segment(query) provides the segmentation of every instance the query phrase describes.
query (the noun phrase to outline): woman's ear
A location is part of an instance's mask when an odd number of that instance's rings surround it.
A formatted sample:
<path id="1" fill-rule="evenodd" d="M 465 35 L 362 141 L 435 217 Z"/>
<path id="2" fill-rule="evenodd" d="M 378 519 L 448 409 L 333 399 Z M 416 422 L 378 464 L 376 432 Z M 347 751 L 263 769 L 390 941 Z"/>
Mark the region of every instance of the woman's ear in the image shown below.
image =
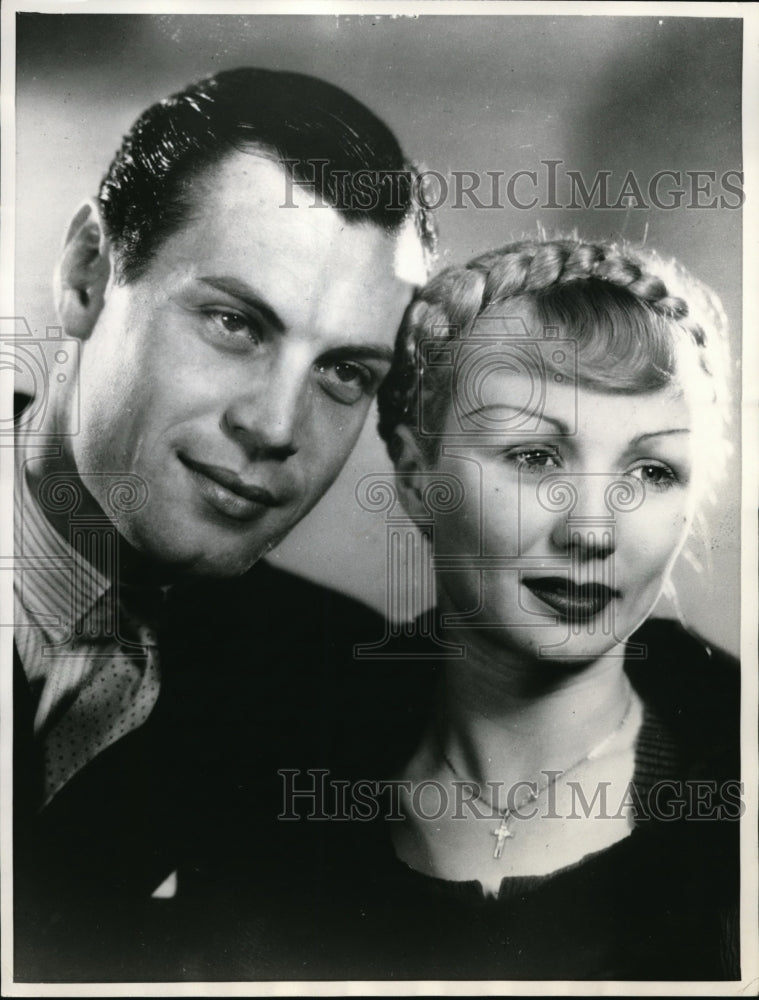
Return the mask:
<path id="1" fill-rule="evenodd" d="M 55 275 L 55 294 L 58 311 L 66 334 L 84 340 L 89 336 L 102 309 L 108 280 L 111 272 L 110 249 L 97 206 L 94 201 L 87 201 L 77 210 L 68 229 L 61 258 Z"/>
<path id="2" fill-rule="evenodd" d="M 391 448 L 396 470 L 399 475 L 397 486 L 401 501 L 405 510 L 415 521 L 429 519 L 429 512 L 422 499 L 423 488 L 425 484 L 425 473 L 429 471 L 428 464 L 416 437 L 407 425 L 398 425 L 395 430 Z"/>

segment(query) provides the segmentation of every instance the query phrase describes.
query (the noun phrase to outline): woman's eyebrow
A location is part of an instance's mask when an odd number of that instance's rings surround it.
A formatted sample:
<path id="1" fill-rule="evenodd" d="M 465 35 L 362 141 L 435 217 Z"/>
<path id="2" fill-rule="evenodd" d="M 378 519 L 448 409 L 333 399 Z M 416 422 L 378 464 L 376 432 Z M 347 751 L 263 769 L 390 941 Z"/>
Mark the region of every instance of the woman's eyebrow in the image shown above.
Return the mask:
<path id="1" fill-rule="evenodd" d="M 573 432 L 570 430 L 569 425 L 559 418 L 546 415 L 539 409 L 534 409 L 524 406 L 513 406 L 507 403 L 498 403 L 481 406 L 462 414 L 462 417 L 471 417 L 493 410 L 507 409 L 522 417 L 530 417 L 540 422 L 547 422 L 555 426 L 559 434 L 563 436 L 573 436 Z"/>
<path id="2" fill-rule="evenodd" d="M 279 332 L 284 332 L 286 325 L 277 312 L 262 299 L 252 287 L 232 276 L 204 276 L 197 279 L 202 283 L 206 284 L 219 291 L 236 298 L 251 308 L 257 311 L 268 324 Z"/>
<path id="3" fill-rule="evenodd" d="M 659 430 L 640 434 L 630 441 L 630 447 L 634 446 L 645 440 L 654 437 L 669 435 L 684 434 L 691 433 L 691 428 L 687 427 L 680 428 L 676 428 Z"/>

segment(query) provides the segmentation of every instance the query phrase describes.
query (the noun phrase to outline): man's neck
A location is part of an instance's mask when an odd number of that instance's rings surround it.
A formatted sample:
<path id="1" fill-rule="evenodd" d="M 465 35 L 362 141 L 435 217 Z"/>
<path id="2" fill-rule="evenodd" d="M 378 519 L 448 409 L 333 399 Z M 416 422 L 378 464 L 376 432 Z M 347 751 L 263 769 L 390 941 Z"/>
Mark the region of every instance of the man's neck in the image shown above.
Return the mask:
<path id="1" fill-rule="evenodd" d="M 72 522 L 86 522 L 90 531 L 94 531 L 102 524 L 103 533 L 114 532 L 116 541 L 114 560 L 106 569 L 106 575 L 131 589 L 157 590 L 173 583 L 172 575 L 167 569 L 146 558 L 125 540 L 117 525 L 107 514 L 90 493 L 78 471 L 73 453 L 71 435 L 66 432 L 66 415 L 52 406 L 42 431 L 29 438 L 29 447 L 25 443 L 22 433 L 19 437 L 18 445 L 27 450 L 27 457 L 34 460 L 25 462 L 26 487 L 41 513 L 59 535 L 70 545 Z"/>

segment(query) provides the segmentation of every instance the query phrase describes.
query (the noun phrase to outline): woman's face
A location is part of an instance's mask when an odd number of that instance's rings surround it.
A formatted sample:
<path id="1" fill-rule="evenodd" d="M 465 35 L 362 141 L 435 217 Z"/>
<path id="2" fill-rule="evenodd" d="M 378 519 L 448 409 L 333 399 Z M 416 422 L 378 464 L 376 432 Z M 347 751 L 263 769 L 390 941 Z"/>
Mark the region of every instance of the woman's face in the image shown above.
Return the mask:
<path id="1" fill-rule="evenodd" d="M 539 658 L 590 661 L 618 647 L 652 611 L 693 520 L 693 422 L 686 397 L 677 385 L 642 394 L 597 392 L 549 375 L 536 393 L 535 376 L 495 365 L 479 387 L 477 408 L 449 407 L 434 470 L 458 477 L 464 500 L 454 512 L 435 515 L 435 543 L 439 604 L 460 624 L 484 630 L 487 637 L 518 652 Z M 476 425 L 488 429 L 471 434 Z"/>

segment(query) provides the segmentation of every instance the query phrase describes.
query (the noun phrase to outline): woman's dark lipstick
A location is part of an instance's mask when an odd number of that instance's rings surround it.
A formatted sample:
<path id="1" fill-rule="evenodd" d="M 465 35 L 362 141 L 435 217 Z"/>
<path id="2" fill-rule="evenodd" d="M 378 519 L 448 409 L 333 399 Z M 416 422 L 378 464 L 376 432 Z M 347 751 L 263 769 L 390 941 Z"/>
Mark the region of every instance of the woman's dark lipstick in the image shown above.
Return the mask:
<path id="1" fill-rule="evenodd" d="M 586 621 L 600 613 L 613 599 L 621 596 L 620 592 L 600 583 L 594 583 L 579 585 L 573 583 L 565 578 L 549 577 L 543 578 L 522 579 L 523 584 L 537 597 L 563 618 L 570 621 Z"/>

